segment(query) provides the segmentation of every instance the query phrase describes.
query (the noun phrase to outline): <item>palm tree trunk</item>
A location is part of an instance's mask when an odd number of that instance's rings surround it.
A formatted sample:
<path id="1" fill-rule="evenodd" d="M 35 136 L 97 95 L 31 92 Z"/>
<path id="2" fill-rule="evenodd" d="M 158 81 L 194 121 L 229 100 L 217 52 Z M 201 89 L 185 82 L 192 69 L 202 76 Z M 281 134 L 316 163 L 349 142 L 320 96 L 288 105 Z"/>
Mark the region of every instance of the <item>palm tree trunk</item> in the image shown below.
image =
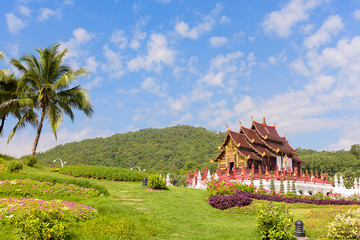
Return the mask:
<path id="1" fill-rule="evenodd" d="M 45 116 L 45 107 L 43 107 L 42 110 L 41 118 L 38 128 L 35 139 L 31 154 L 29 155 L 35 155 L 36 150 L 40 136 L 44 120 Z"/>
<path id="2" fill-rule="evenodd" d="M 3 130 L 5 120 L 6 116 L 2 117 L 4 118 L 1 118 L 0 132 L 0 136 Z"/>

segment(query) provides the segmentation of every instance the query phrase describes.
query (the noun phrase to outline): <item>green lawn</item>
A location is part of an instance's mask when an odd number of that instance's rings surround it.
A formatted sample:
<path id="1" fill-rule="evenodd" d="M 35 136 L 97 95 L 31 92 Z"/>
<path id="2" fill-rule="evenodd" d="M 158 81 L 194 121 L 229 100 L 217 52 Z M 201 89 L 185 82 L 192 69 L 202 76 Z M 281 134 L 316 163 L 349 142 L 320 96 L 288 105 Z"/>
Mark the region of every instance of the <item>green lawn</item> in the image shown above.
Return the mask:
<path id="1" fill-rule="evenodd" d="M 142 187 L 140 182 L 117 182 L 105 180 L 88 179 L 109 189 L 110 196 L 105 196 L 89 199 L 79 199 L 78 202 L 91 206 L 97 209 L 100 215 L 99 217 L 82 223 L 73 223 L 70 228 L 71 239 L 177 239 L 259 239 L 256 228 L 256 214 L 226 214 L 222 211 L 211 207 L 205 199 L 206 191 L 179 187 L 171 187 L 165 191 L 147 191 Z M 288 204 L 290 210 L 294 215 L 294 220 L 306 220 L 309 213 L 321 211 L 320 206 Z M 56 173 L 51 173 L 44 169 L 38 169 L 25 167 L 24 172 L 36 174 L 52 175 L 57 177 L 70 178 Z M 14 230 L 8 227 L 0 226 L 0 239 L 8 239 L 16 234 Z M 306 233 L 314 239 L 321 234 L 308 227 Z"/>

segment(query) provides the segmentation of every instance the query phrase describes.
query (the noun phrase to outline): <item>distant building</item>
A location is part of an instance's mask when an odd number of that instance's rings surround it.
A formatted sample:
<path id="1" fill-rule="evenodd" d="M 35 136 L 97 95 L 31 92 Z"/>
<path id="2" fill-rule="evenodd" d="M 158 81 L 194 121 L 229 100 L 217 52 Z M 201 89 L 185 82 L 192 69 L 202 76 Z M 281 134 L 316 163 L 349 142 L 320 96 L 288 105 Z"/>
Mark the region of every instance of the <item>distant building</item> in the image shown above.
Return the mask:
<path id="1" fill-rule="evenodd" d="M 221 150 L 217 157 L 210 162 L 218 162 L 218 169 L 222 171 L 227 169 L 231 172 L 234 168 L 239 169 L 251 170 L 252 169 L 266 171 L 264 170 L 272 171 L 290 168 L 291 172 L 295 170 L 300 171 L 303 161 L 289 144 L 285 135 L 284 137 L 280 137 L 274 125 L 274 126 L 267 125 L 264 116 L 262 124 L 253 120 L 250 128 L 246 128 L 240 123 L 240 130 L 237 132 L 227 129 L 227 134 L 221 146 L 217 147 Z"/>

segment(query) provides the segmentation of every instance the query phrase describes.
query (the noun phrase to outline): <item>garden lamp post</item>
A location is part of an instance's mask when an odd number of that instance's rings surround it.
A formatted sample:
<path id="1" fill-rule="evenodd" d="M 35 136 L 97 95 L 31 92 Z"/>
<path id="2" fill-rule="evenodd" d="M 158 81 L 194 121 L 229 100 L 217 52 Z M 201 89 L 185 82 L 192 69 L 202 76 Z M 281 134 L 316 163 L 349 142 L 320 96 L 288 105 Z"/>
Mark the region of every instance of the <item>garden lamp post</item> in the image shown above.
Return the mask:
<path id="1" fill-rule="evenodd" d="M 135 168 L 137 168 L 141 173 L 141 169 L 137 166 L 135 166 L 129 169 L 132 170 Z M 142 172 L 146 171 L 146 169 L 143 169 Z"/>
<path id="2" fill-rule="evenodd" d="M 66 161 L 64 162 L 59 158 L 58 158 L 54 160 L 53 161 L 54 164 L 57 160 L 60 160 L 61 164 L 61 168 L 62 167 L 67 163 Z"/>

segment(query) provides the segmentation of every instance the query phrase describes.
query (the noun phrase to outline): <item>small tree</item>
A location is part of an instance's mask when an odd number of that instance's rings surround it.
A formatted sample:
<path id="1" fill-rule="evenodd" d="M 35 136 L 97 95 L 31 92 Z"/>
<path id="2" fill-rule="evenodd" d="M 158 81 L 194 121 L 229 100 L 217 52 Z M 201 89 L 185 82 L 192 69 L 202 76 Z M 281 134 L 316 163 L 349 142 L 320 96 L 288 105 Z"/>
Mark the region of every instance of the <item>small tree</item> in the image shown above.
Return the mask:
<path id="1" fill-rule="evenodd" d="M 262 177 L 260 175 L 260 179 L 259 190 L 262 190 L 264 188 L 263 183 Z"/>
<path id="2" fill-rule="evenodd" d="M 273 176 L 271 176 L 270 189 L 271 192 L 275 192 L 276 190 L 275 189 L 275 185 Z"/>
<path id="3" fill-rule="evenodd" d="M 295 182 L 293 180 L 292 183 L 292 193 L 295 194 L 297 193 L 296 190 Z"/>
<path id="4" fill-rule="evenodd" d="M 287 185 L 287 193 L 290 193 L 291 191 L 291 187 L 289 178 L 288 176 Z"/>
<path id="5" fill-rule="evenodd" d="M 282 179 L 280 182 L 280 192 L 283 193 L 284 193 L 284 184 Z"/>

